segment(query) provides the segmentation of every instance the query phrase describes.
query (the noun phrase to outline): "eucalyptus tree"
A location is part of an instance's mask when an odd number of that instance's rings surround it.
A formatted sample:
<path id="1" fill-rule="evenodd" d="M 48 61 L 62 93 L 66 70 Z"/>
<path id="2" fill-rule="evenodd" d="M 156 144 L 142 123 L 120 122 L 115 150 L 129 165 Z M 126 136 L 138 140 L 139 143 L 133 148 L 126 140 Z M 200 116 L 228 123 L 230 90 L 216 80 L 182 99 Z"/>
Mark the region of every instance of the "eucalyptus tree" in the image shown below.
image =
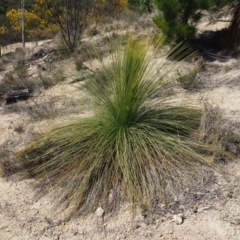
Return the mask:
<path id="1" fill-rule="evenodd" d="M 90 15 L 93 5 L 95 1 L 93 0 L 46 0 L 47 7 L 50 11 L 53 17 L 59 25 L 64 42 L 71 52 L 73 52 L 77 46 L 79 40 L 88 23 L 88 18 Z"/>
<path id="2" fill-rule="evenodd" d="M 25 0 L 21 0 L 21 14 L 22 30 L 22 47 L 24 50 L 25 46 L 25 30 L 24 26 L 25 20 Z"/>

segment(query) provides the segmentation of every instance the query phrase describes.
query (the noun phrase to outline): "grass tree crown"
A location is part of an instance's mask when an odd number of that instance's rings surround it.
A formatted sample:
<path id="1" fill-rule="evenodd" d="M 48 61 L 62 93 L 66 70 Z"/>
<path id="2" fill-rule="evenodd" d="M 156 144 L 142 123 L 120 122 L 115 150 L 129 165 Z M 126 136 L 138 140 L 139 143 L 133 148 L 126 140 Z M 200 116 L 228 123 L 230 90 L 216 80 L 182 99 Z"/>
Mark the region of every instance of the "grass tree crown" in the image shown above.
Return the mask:
<path id="1" fill-rule="evenodd" d="M 173 73 L 177 63 L 171 62 L 162 56 L 160 61 L 154 57 L 156 51 L 150 43 L 147 44 L 130 39 L 123 47 L 113 43 L 112 55 L 106 59 L 99 58 L 101 74 L 90 74 L 87 89 L 94 100 L 96 109 L 94 116 L 82 119 L 54 129 L 46 133 L 37 141 L 20 152 L 19 158 L 23 168 L 27 170 L 29 176 L 37 178 L 45 189 L 52 188 L 59 192 L 60 199 L 65 203 L 71 214 L 92 212 L 100 204 L 107 211 L 117 210 L 120 202 L 124 200 L 129 202 L 133 209 L 139 205 L 151 206 L 152 200 L 160 198 L 163 194 L 167 185 L 173 181 L 177 186 L 186 178 L 195 178 L 199 163 L 206 163 L 205 159 L 196 150 L 207 148 L 201 144 L 191 139 L 191 133 L 197 129 L 199 125 L 202 111 L 194 108 L 170 104 L 166 99 L 165 90 L 173 79 Z M 156 98 L 156 94 L 161 97 Z"/>

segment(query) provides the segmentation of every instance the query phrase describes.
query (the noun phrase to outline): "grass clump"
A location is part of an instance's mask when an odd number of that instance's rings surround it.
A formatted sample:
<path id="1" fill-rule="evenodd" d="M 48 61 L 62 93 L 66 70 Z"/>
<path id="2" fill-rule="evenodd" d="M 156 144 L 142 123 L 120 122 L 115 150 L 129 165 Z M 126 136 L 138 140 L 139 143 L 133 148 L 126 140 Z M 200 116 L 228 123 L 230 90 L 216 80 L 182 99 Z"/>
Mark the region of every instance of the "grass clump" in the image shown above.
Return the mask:
<path id="1" fill-rule="evenodd" d="M 36 121 L 38 120 L 49 119 L 56 118 L 54 117 L 58 116 L 58 110 L 57 110 L 53 99 L 47 101 L 42 100 L 44 101 L 39 102 L 32 100 L 31 105 L 28 107 L 24 109 L 31 117 L 33 119 Z"/>
<path id="2" fill-rule="evenodd" d="M 25 63 L 19 62 L 18 62 L 15 68 L 16 75 L 17 75 L 19 79 L 24 79 L 28 77 L 28 68 Z"/>
<path id="3" fill-rule="evenodd" d="M 64 81 L 65 79 L 63 71 L 60 69 L 59 69 L 52 74 L 50 75 L 43 74 L 40 72 L 38 73 L 38 77 L 39 85 L 43 87 L 44 89 L 48 89 L 54 86 L 59 83 Z"/>
<path id="4" fill-rule="evenodd" d="M 91 74 L 90 83 L 86 84 L 88 90 L 95 100 L 96 109 L 94 116 L 82 119 L 54 129 L 46 133 L 37 141 L 20 152 L 19 157 L 23 167 L 28 171 L 29 176 L 37 178 L 46 188 L 55 189 L 60 192 L 60 199 L 65 202 L 71 214 L 92 212 L 100 203 L 106 211 L 116 210 L 121 200 L 127 200 L 131 205 L 133 209 L 138 205 L 151 206 L 152 199 L 158 199 L 164 192 L 169 181 L 180 185 L 182 179 L 196 177 L 198 163 L 205 163 L 204 158 L 197 153 L 196 149 L 205 147 L 190 138 L 191 133 L 199 127 L 202 110 L 181 106 L 173 106 L 167 103 L 165 98 L 155 99 L 153 95 L 165 90 L 171 80 L 165 75 L 172 72 L 174 68 L 168 61 L 161 64 L 153 58 L 154 52 L 148 45 L 130 39 L 125 47 L 113 50 L 109 61 L 102 61 L 101 70 L 106 84 L 99 84 L 98 74 Z"/>
<path id="5" fill-rule="evenodd" d="M 217 145 L 222 151 L 215 154 L 215 159 L 218 163 L 218 159 L 224 159 L 229 160 L 234 158 L 234 155 L 240 155 L 240 136 L 236 130 L 238 129 L 235 123 L 225 118 L 224 118 L 222 110 L 219 107 L 211 105 L 209 102 L 205 101 L 204 104 L 205 109 L 204 114 L 201 121 L 197 136 L 199 141 L 212 145 Z"/>
<path id="6" fill-rule="evenodd" d="M 198 72 L 198 69 L 193 69 L 193 70 L 189 72 L 184 75 L 180 76 L 177 80 L 181 86 L 185 89 L 192 90 L 196 90 L 200 88 L 201 83 L 199 77 L 197 76 Z"/>

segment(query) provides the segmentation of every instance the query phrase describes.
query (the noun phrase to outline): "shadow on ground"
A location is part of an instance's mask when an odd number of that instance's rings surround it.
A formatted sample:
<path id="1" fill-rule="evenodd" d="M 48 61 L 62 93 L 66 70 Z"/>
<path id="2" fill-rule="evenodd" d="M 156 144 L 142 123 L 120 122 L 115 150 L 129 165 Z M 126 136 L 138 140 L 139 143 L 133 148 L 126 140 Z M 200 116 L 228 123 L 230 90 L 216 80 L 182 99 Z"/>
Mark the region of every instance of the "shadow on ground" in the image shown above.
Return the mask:
<path id="1" fill-rule="evenodd" d="M 205 31 L 199 35 L 196 39 L 195 39 L 190 43 L 197 49 L 198 49 L 201 55 L 204 59 L 205 61 L 212 62 L 216 60 L 220 61 L 221 62 L 225 62 L 229 60 L 229 58 L 237 58 L 240 56 L 240 52 L 239 50 L 235 51 L 227 49 L 226 48 L 226 44 L 224 44 L 224 38 L 226 37 L 227 33 L 227 29 L 221 29 L 223 30 L 215 31 Z"/>

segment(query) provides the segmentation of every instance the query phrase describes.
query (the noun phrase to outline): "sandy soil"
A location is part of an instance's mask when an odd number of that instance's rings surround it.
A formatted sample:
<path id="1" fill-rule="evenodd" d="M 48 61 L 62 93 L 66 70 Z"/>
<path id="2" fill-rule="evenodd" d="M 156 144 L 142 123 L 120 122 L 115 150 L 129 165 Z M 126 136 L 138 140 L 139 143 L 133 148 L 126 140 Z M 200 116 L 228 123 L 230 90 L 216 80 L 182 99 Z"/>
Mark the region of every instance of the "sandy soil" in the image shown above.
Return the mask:
<path id="1" fill-rule="evenodd" d="M 17 48 L 22 48 L 22 43 L 13 43 L 15 44 L 6 45 L 8 46 L 3 46 L 1 49 L 1 54 L 6 54 L 10 52 L 14 52 Z M 37 47 L 43 45 L 44 43 L 48 43 L 51 42 L 51 39 L 47 40 L 44 40 L 32 42 L 27 42 L 25 43 L 25 47 L 27 50 L 34 49 L 32 48 Z"/>
<path id="2" fill-rule="evenodd" d="M 100 239 L 146 239 L 211 240 L 230 240 L 239 239 L 240 233 L 240 163 L 237 159 L 225 164 L 226 172 L 210 171 L 205 174 L 201 183 L 194 189 L 187 189 L 174 201 L 167 203 L 157 203 L 154 212 L 142 214 L 138 213 L 132 220 L 127 204 L 119 207 L 119 212 L 113 216 L 99 216 L 93 213 L 86 217 L 82 217 L 66 221 L 64 211 L 53 208 L 54 198 L 52 194 L 39 198 L 34 187 L 35 179 L 21 180 L 18 174 L 0 178 L 0 239 L 5 240 L 55 240 L 59 239 L 66 240 L 81 239 L 85 240 Z M 5 163 L 6 167 L 11 167 L 11 163 L 14 153 L 32 140 L 41 132 L 55 124 L 69 120 L 70 117 L 74 118 L 81 117 L 91 114 L 88 105 L 89 99 L 83 91 L 70 84 L 74 75 L 74 64 L 69 61 L 63 61 L 59 67 L 64 69 L 64 73 L 67 77 L 66 81 L 44 91 L 34 98 L 34 102 L 48 101 L 49 113 L 57 110 L 57 117 L 43 118 L 33 121 L 32 116 L 29 112 L 29 105 L 36 106 L 33 102 L 23 102 L 18 105 L 7 106 L 3 104 L 0 108 L 0 160 Z M 204 87 L 195 92 L 179 89 L 177 100 L 190 104 L 198 105 L 205 101 L 208 101 L 222 109 L 224 117 L 232 121 L 235 125 L 238 132 L 240 128 L 240 73 L 238 69 L 240 59 L 228 57 L 227 61 L 223 62 L 217 60 L 205 63 L 205 68 L 201 77 Z M 207 27 L 214 31 L 219 25 L 211 26 L 204 21 L 200 25 L 201 31 Z M 34 44 L 27 46 L 29 54 L 39 49 Z M 41 59 L 38 59 L 38 64 L 41 64 Z M 66 110 L 69 115 L 65 117 Z M 6 52 L 14 46 L 10 46 Z M 32 68 L 30 72 L 36 71 Z M 5 72 L 0 72 L 1 76 Z"/>

